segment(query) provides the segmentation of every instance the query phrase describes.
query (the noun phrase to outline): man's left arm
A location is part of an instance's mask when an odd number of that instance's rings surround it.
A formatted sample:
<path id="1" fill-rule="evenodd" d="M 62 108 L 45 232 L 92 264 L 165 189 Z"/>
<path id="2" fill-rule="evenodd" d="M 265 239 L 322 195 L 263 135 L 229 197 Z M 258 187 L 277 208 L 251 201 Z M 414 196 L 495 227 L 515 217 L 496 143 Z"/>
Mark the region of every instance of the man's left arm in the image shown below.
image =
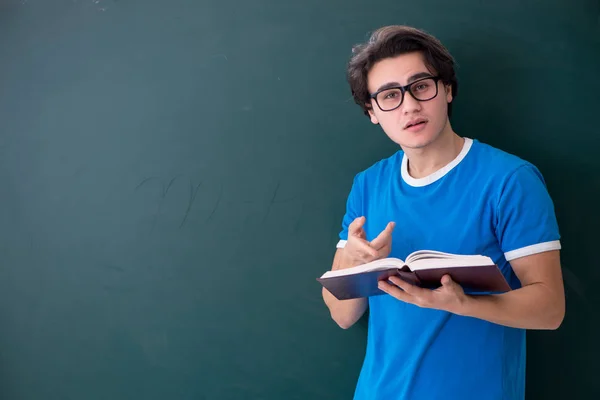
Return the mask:
<path id="1" fill-rule="evenodd" d="M 392 284 L 382 281 L 379 286 L 382 290 L 398 299 L 421 307 L 438 309 L 464 316 L 468 316 L 511 327 L 525 329 L 557 329 L 561 324 L 565 314 L 565 301 L 562 275 L 558 249 L 516 259 L 511 262 L 513 269 L 521 281 L 523 287 L 501 294 L 474 296 L 466 295 L 460 285 L 456 283 L 447 275 L 442 279 L 442 286 L 435 290 L 423 289 L 405 282 L 397 277 L 389 277 Z"/>
<path id="2" fill-rule="evenodd" d="M 466 296 L 461 306 L 456 310 L 457 314 L 478 318 L 502 325 L 525 329 L 557 329 L 562 323 L 565 313 L 565 299 L 559 251 L 553 250 L 516 259 L 511 261 L 512 268 L 522 283 L 522 288 L 501 294 L 486 296 Z"/>
<path id="3" fill-rule="evenodd" d="M 399 299 L 423 307 L 441 309 L 461 315 L 469 316 L 512 327 L 527 329 L 555 329 L 559 327 L 565 315 L 565 299 L 560 260 L 560 246 L 558 228 L 552 202 L 539 171 L 531 165 L 525 165 L 514 172 L 504 186 L 498 201 L 497 213 L 496 234 L 500 245 L 515 274 L 520 279 L 520 288 L 502 294 L 482 296 L 467 296 L 459 285 L 446 275 L 442 280 L 442 286 L 435 290 L 422 289 L 408 284 L 397 278 L 390 278 L 391 284 L 382 281 L 379 288 Z"/>

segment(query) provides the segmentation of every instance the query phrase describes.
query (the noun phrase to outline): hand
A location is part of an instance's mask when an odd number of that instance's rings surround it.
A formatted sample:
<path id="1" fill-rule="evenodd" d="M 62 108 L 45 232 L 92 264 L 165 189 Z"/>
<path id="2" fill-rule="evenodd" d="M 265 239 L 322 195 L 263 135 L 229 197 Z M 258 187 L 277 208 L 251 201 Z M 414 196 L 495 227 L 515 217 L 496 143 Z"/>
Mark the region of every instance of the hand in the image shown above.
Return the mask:
<path id="1" fill-rule="evenodd" d="M 460 285 L 453 281 L 449 275 L 444 275 L 441 280 L 442 286 L 434 290 L 426 289 L 418 287 L 406 282 L 400 278 L 395 276 L 388 278 L 393 284 L 384 281 L 380 281 L 378 287 L 385 292 L 394 297 L 404 302 L 416 305 L 423 308 L 429 308 L 442 310 L 461 315 L 465 307 L 468 297 Z"/>
<path id="2" fill-rule="evenodd" d="M 349 227 L 348 239 L 343 253 L 344 257 L 341 268 L 347 268 L 370 262 L 379 259 L 387 257 L 391 253 L 392 233 L 395 226 L 395 222 L 390 222 L 386 227 L 373 241 L 369 242 L 366 239 L 366 234 L 363 228 L 366 218 L 364 217 L 359 217 L 352 222 Z"/>

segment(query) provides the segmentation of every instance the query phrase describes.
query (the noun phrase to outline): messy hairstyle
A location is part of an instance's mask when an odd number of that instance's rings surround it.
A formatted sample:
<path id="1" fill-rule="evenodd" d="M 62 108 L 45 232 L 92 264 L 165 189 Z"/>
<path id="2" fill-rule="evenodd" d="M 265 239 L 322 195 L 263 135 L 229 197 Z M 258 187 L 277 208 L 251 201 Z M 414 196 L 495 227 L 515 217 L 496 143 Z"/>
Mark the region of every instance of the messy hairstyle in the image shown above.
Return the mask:
<path id="1" fill-rule="evenodd" d="M 421 52 L 424 58 L 425 64 L 430 71 L 440 76 L 441 81 L 446 85 L 451 85 L 453 99 L 457 94 L 457 80 L 454 68 L 455 63 L 453 58 L 449 52 L 438 39 L 423 31 L 409 26 L 396 25 L 382 27 L 373 33 L 367 43 L 357 45 L 352 48 L 352 56 L 347 66 L 347 79 L 351 89 L 354 100 L 363 110 L 366 116 L 372 107 L 367 84 L 367 76 L 369 72 L 378 61 L 411 52 Z M 451 103 L 448 103 L 448 116 L 451 116 Z"/>

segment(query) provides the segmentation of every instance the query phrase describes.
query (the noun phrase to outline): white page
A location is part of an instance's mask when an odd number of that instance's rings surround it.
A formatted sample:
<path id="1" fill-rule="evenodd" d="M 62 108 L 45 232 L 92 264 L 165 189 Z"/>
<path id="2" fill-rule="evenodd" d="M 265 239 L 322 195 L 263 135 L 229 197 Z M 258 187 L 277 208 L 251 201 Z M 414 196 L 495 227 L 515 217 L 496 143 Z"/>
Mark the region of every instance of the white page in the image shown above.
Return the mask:
<path id="1" fill-rule="evenodd" d="M 327 278 L 331 277 L 342 276 L 364 272 L 371 271 L 383 270 L 391 268 L 401 268 L 404 266 L 404 262 L 402 260 L 395 258 L 387 258 L 385 259 L 377 260 L 369 263 L 354 267 L 345 269 L 341 269 L 333 271 L 328 271 L 320 278 Z"/>
<path id="2" fill-rule="evenodd" d="M 428 250 L 420 250 L 412 253 L 408 256 L 406 262 L 410 263 L 415 260 L 420 259 L 427 258 L 446 259 L 451 258 L 464 257 L 463 255 L 459 255 L 455 254 L 442 252 L 438 251 Z"/>
<path id="3" fill-rule="evenodd" d="M 444 258 L 436 259 L 432 258 L 418 259 L 410 263 L 409 267 L 413 271 L 432 268 L 449 267 L 449 268 L 475 266 L 490 265 L 494 265 L 493 261 L 489 257 L 483 256 L 463 256 L 458 258 Z"/>

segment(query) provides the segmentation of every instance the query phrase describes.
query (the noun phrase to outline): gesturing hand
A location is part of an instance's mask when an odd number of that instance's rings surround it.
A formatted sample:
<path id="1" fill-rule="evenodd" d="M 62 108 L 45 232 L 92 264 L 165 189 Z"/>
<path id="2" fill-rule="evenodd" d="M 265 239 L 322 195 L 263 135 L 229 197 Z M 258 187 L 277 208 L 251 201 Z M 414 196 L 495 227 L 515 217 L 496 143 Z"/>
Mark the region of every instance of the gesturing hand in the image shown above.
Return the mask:
<path id="1" fill-rule="evenodd" d="M 351 267 L 387 257 L 390 253 L 392 240 L 392 233 L 395 226 L 395 222 L 390 222 L 386 227 L 375 239 L 370 242 L 366 240 L 366 234 L 363 227 L 366 220 L 366 217 L 358 217 L 349 225 L 348 239 L 343 253 L 344 257 L 343 268 Z"/>

